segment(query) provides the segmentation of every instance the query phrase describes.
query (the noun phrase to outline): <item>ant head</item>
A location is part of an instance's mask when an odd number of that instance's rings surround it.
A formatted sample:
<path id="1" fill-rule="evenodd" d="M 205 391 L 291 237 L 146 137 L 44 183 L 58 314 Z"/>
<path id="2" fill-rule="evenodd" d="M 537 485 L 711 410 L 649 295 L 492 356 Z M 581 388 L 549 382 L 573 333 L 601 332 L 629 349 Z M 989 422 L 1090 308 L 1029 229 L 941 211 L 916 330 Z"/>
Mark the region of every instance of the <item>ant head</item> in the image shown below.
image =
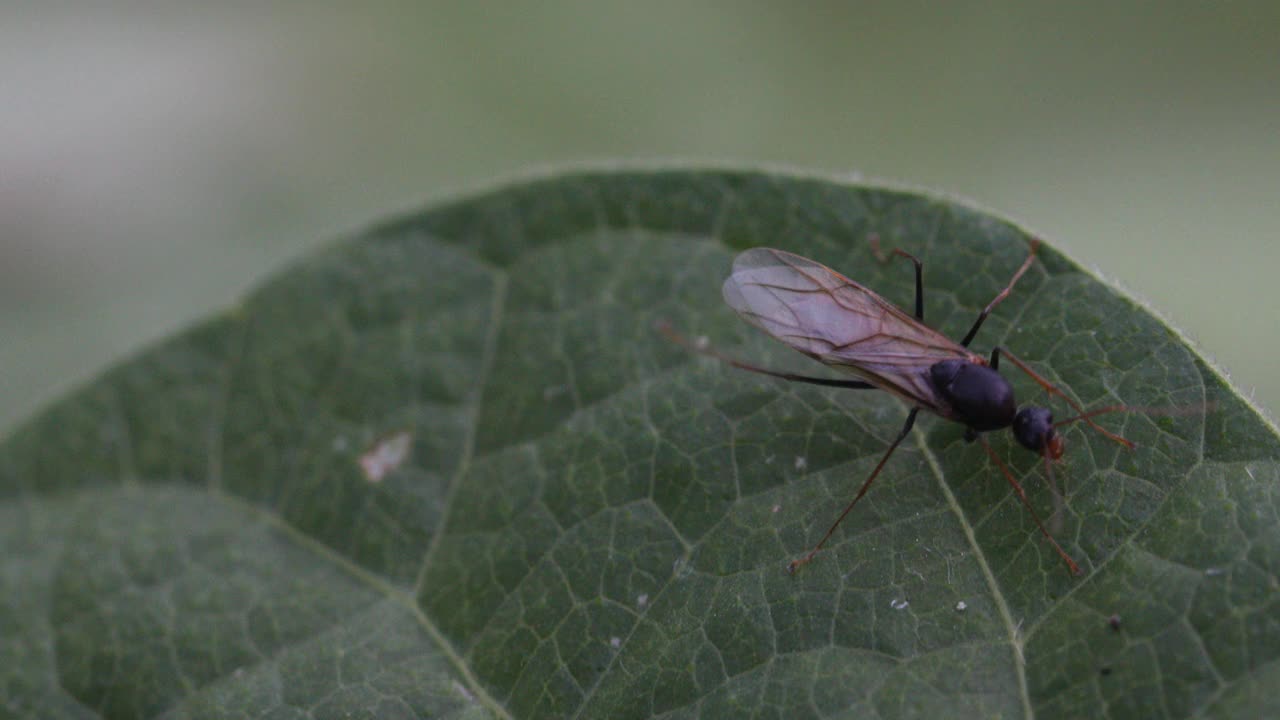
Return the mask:
<path id="1" fill-rule="evenodd" d="M 1012 429 L 1016 439 L 1023 447 L 1054 460 L 1061 458 L 1064 452 L 1063 438 L 1055 432 L 1052 412 L 1047 408 L 1028 406 L 1018 411 L 1013 422 Z"/>

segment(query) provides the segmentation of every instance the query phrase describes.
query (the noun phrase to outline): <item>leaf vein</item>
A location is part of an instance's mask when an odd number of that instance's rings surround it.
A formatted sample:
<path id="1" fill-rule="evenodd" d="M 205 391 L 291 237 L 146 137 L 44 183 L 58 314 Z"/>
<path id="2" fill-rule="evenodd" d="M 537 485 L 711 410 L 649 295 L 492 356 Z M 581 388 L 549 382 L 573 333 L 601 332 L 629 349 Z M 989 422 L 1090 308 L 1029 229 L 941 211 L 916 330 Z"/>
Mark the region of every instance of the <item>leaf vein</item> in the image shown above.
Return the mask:
<path id="1" fill-rule="evenodd" d="M 1025 718 L 1035 718 L 1029 692 L 1023 648 L 1018 626 L 1014 621 L 1008 604 L 1002 593 L 984 553 L 976 538 L 973 527 L 967 520 L 963 510 L 948 485 L 937 457 L 928 445 L 927 438 L 921 429 L 916 428 L 913 433 L 924 456 L 934 473 L 941 491 L 959 521 L 961 528 L 974 552 L 974 556 L 990 589 L 1001 619 L 1005 626 L 1014 655 L 1016 674 Z"/>

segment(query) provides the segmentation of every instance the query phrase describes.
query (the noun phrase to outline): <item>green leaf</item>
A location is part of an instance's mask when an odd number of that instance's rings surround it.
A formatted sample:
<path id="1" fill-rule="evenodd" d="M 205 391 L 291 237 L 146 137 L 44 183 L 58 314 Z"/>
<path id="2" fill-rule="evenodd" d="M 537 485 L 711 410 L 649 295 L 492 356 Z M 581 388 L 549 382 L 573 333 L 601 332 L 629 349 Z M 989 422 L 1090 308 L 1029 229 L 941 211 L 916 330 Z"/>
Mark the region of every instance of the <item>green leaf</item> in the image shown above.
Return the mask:
<path id="1" fill-rule="evenodd" d="M 953 423 L 925 417 L 821 555 L 794 577 L 783 568 L 819 538 L 877 461 L 906 411 L 885 394 L 789 385 L 690 355 L 652 330 L 657 319 L 757 363 L 810 373 L 824 370 L 744 324 L 719 299 L 734 252 L 765 244 L 816 258 L 906 305 L 913 289 L 909 263 L 873 260 L 871 234 L 924 260 L 928 322 L 958 338 L 1026 256 L 1028 236 L 1012 223 L 935 196 L 830 181 L 747 172 L 621 172 L 573 175 L 512 185 L 396 221 L 305 260 L 224 314 L 123 364 L 13 432 L 0 448 L 0 715 L 79 717 L 922 717 L 1236 717 L 1275 714 L 1280 683 L 1278 435 L 1177 333 L 1049 247 L 976 338 L 978 352 L 1003 343 L 1087 406 L 1217 407 L 1210 413 L 1106 415 L 1100 422 L 1140 444 L 1132 453 L 1077 424 L 1067 428 L 1061 542 L 1086 570 L 1071 578 L 983 452 Z M 1037 460 L 999 433 L 991 437 L 1045 517 L 1055 508 Z M 1044 398 L 1027 379 L 1006 371 L 1024 400 Z"/>

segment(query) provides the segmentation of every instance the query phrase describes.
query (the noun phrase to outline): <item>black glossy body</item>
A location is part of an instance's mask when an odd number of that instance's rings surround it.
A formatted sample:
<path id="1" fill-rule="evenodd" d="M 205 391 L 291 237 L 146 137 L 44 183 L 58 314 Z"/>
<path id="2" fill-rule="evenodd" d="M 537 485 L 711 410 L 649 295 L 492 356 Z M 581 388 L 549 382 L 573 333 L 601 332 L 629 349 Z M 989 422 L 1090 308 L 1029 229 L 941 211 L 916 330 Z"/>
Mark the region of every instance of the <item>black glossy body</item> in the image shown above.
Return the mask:
<path id="1" fill-rule="evenodd" d="M 1012 387 L 998 372 L 986 366 L 960 360 L 945 360 L 930 367 L 930 379 L 936 390 L 951 406 L 959 421 L 975 431 L 982 432 L 1001 429 L 1013 425 L 1017 411 L 1016 401 Z"/>
<path id="2" fill-rule="evenodd" d="M 959 360 L 948 360 L 934 364 L 930 369 L 930 379 L 936 390 L 950 405 L 955 415 L 954 419 L 969 428 L 969 440 L 975 439 L 978 433 L 1011 427 L 1016 439 L 1024 447 L 1040 454 L 1049 446 L 1055 435 L 1052 412 L 1046 408 L 1031 406 L 1018 410 L 1013 389 L 1009 382 L 992 367 Z M 993 361 L 998 362 L 998 355 L 993 355 Z"/>

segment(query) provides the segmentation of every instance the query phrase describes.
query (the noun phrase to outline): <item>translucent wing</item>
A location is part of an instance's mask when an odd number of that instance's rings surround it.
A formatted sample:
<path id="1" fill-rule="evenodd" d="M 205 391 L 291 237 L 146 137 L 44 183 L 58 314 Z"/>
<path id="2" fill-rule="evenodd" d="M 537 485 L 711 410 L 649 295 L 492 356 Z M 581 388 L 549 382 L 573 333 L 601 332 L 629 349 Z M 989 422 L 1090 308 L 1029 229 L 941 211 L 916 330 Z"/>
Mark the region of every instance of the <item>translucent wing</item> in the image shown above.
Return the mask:
<path id="1" fill-rule="evenodd" d="M 743 252 L 735 259 L 732 273 L 722 287 L 725 301 L 746 320 L 795 349 L 827 365 L 854 374 L 884 390 L 945 417 L 951 416 L 950 405 L 935 391 L 929 377 L 929 368 L 938 361 L 955 359 L 985 364 L 985 360 L 920 322 L 865 287 L 816 262 L 780 250 L 757 248 Z"/>

